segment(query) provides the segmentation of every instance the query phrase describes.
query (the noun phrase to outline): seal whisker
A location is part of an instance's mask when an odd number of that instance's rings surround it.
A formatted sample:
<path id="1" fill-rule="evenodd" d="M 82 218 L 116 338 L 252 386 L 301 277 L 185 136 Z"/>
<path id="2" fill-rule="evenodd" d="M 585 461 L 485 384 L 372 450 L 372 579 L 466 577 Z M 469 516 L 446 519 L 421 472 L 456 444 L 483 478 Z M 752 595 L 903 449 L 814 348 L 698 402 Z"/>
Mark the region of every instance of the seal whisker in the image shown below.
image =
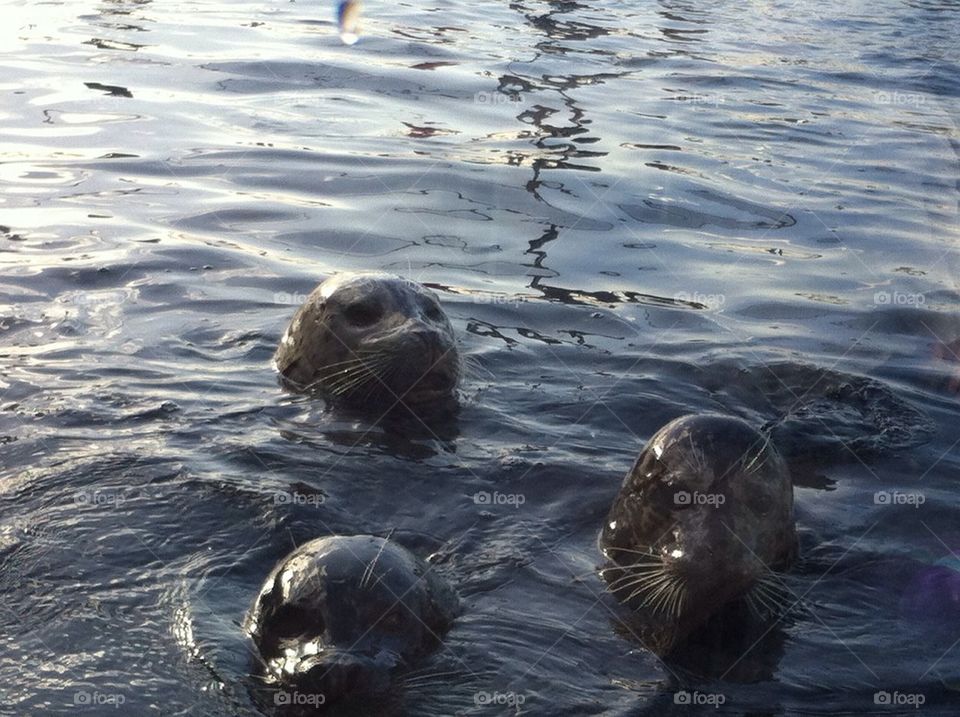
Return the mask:
<path id="1" fill-rule="evenodd" d="M 364 362 L 364 378 L 371 380 L 381 381 L 384 374 L 384 368 L 390 368 L 396 357 L 390 352 L 382 351 L 375 355 L 369 360 Z"/>
<path id="2" fill-rule="evenodd" d="M 646 566 L 650 565 L 663 566 L 663 560 L 658 556 L 655 557 L 651 555 L 643 555 L 640 557 L 647 557 L 647 560 L 638 560 L 633 563 L 616 563 L 613 565 L 601 568 L 601 572 L 619 569 L 627 569 L 636 566 Z"/>
<path id="3" fill-rule="evenodd" d="M 670 574 L 665 567 L 661 566 L 660 570 L 631 573 L 626 577 L 633 579 L 626 581 L 632 584 L 635 584 L 641 582 L 647 582 L 652 584 L 658 582 L 662 579 L 670 577 Z M 616 581 L 620 581 L 619 577 Z"/>
<path id="4" fill-rule="evenodd" d="M 647 608 L 654 612 L 659 612 L 660 608 L 659 604 L 669 589 L 670 583 L 670 579 L 660 583 L 650 591 L 639 608 Z"/>
<path id="5" fill-rule="evenodd" d="M 642 586 L 646 589 L 656 584 L 667 577 L 665 571 L 652 574 L 639 574 L 641 575 L 631 574 L 624 577 L 628 578 L 615 587 L 613 582 L 610 583 L 610 588 L 615 591 L 619 591 L 628 589 L 634 586 Z"/>
<path id="6" fill-rule="evenodd" d="M 684 580 L 680 579 L 677 584 L 676 599 L 673 610 L 673 616 L 678 617 L 682 614 L 682 610 L 686 602 L 687 590 L 686 584 Z"/>
<path id="7" fill-rule="evenodd" d="M 609 547 L 608 550 L 616 550 L 620 552 L 632 553 L 653 558 L 658 560 L 662 559 L 660 555 L 649 550 L 641 550 L 633 549 L 622 546 Z"/>
<path id="8" fill-rule="evenodd" d="M 744 600 L 750 612 L 757 617 L 762 619 L 764 616 L 762 612 L 756 604 L 756 599 L 754 596 L 753 591 L 750 591 L 744 595 Z"/>
<path id="9" fill-rule="evenodd" d="M 623 591 L 627 590 L 636 585 L 638 586 L 626 599 L 628 602 L 637 595 L 644 592 L 651 592 L 655 594 L 661 587 L 674 578 L 665 572 L 653 578 L 642 577 L 636 581 L 625 585 L 617 590 Z"/>
<path id="10" fill-rule="evenodd" d="M 802 600 L 798 600 L 789 605 L 792 596 L 787 588 L 783 586 L 773 573 L 762 576 L 756 583 L 750 592 L 762 597 L 772 606 L 771 611 L 774 614 L 785 614 L 793 607 L 804 604 Z"/>
<path id="11" fill-rule="evenodd" d="M 371 352 L 366 354 L 356 353 L 350 358 L 342 361 L 332 362 L 326 364 L 318 370 L 318 373 L 325 372 L 335 372 L 344 366 L 349 366 L 355 364 L 363 363 L 369 360 L 368 356 L 375 356 L 378 352 Z"/>
<path id="12" fill-rule="evenodd" d="M 693 472 L 700 475 L 706 474 L 708 467 L 707 460 L 702 448 L 695 444 L 692 433 L 687 436 L 687 440 L 689 444 L 689 449 L 686 455 L 686 459 Z"/>
<path id="13" fill-rule="evenodd" d="M 400 370 L 400 365 L 399 367 L 395 361 L 383 367 L 387 370 L 381 372 L 374 377 L 377 383 L 381 385 L 398 400 L 402 399 L 402 396 L 397 397 L 396 393 L 390 387 L 390 381 Z M 370 389 L 371 392 L 377 385 L 372 383 Z"/>
<path id="14" fill-rule="evenodd" d="M 634 569 L 639 570 L 655 569 L 663 567 L 662 561 L 649 561 L 626 564 L 618 564 L 602 568 L 598 571 L 602 574 L 608 572 L 612 572 L 620 570 L 625 571 Z"/>
<path id="15" fill-rule="evenodd" d="M 388 542 L 384 541 L 375 555 L 368 565 L 364 572 L 359 584 L 361 589 L 365 588 L 371 577 L 374 567 L 381 556 Z"/>
<path id="16" fill-rule="evenodd" d="M 665 569 L 662 565 L 640 571 L 628 572 L 612 580 L 608 581 L 608 586 L 612 589 L 617 589 L 622 586 L 621 583 L 634 583 L 641 581 L 653 580 L 660 573 Z"/>
<path id="17" fill-rule="evenodd" d="M 673 616 L 672 606 L 679 590 L 678 581 L 674 579 L 669 585 L 658 603 L 660 610 L 668 615 Z"/>
<path id="18" fill-rule="evenodd" d="M 767 463 L 767 458 L 769 454 L 767 450 L 767 439 L 764 438 L 760 443 L 755 455 L 750 459 L 750 454 L 755 445 L 742 456 L 739 462 L 742 470 L 749 474 L 754 474 L 760 471 Z"/>
<path id="19" fill-rule="evenodd" d="M 330 364 L 317 370 L 316 374 L 319 381 L 326 381 L 335 379 L 340 376 L 348 375 L 353 371 L 357 369 L 365 368 L 378 362 L 381 357 L 373 356 L 368 357 L 355 357 L 346 361 L 335 364 Z"/>
<path id="20" fill-rule="evenodd" d="M 762 607 L 764 614 L 760 617 L 770 617 L 786 613 L 788 606 L 789 599 L 784 590 L 771 575 L 765 575 L 757 580 L 747 596 Z"/>
<path id="21" fill-rule="evenodd" d="M 482 372 L 490 378 L 495 379 L 497 378 L 495 374 L 484 366 L 482 364 L 476 356 L 461 356 L 460 365 L 461 369 L 466 377 L 472 377 L 478 372 Z"/>
<path id="22" fill-rule="evenodd" d="M 669 613 L 674 617 L 679 617 L 680 613 L 680 608 L 684 600 L 686 592 L 686 585 L 684 580 L 677 575 L 673 585 L 671 598 L 667 606 Z"/>
<path id="23" fill-rule="evenodd" d="M 675 585 L 676 581 L 675 576 L 669 575 L 667 580 L 660 584 L 651 597 L 649 604 L 652 610 L 659 612 L 666 612 L 665 607 L 668 600 Z"/>
<path id="24" fill-rule="evenodd" d="M 370 379 L 372 372 L 369 367 L 365 366 L 357 369 L 348 376 L 345 376 L 334 382 L 328 382 L 328 387 L 330 391 L 336 395 L 341 395 L 363 384 Z"/>
<path id="25" fill-rule="evenodd" d="M 404 678 L 399 683 L 405 687 L 415 687 L 419 688 L 428 685 L 432 682 L 438 682 L 449 677 L 461 677 L 462 673 L 455 671 L 446 671 L 412 675 Z"/>
<path id="26" fill-rule="evenodd" d="M 762 619 L 767 619 L 775 612 L 768 601 L 767 597 L 763 593 L 758 587 L 755 587 L 745 595 L 748 606 L 752 608 L 756 615 Z"/>
<path id="27" fill-rule="evenodd" d="M 372 361 L 365 361 L 358 359 L 350 362 L 348 366 L 335 370 L 329 375 L 322 372 L 318 372 L 318 378 L 314 381 L 306 385 L 303 390 L 310 391 L 318 388 L 325 387 L 333 393 L 337 393 L 337 388 L 359 375 L 365 375 L 370 369 L 370 364 L 375 363 Z"/>
<path id="28" fill-rule="evenodd" d="M 345 369 L 339 370 L 328 376 L 324 376 L 323 379 L 328 385 L 332 389 L 358 376 L 361 376 L 369 372 L 370 368 L 366 363 L 360 362 Z"/>
<path id="29" fill-rule="evenodd" d="M 328 381 L 328 389 L 335 395 L 341 396 L 348 392 L 361 388 L 378 376 L 377 373 L 384 364 L 390 361 L 390 357 L 382 357 L 382 358 L 363 363 L 347 375 L 342 376 L 333 381 Z"/>

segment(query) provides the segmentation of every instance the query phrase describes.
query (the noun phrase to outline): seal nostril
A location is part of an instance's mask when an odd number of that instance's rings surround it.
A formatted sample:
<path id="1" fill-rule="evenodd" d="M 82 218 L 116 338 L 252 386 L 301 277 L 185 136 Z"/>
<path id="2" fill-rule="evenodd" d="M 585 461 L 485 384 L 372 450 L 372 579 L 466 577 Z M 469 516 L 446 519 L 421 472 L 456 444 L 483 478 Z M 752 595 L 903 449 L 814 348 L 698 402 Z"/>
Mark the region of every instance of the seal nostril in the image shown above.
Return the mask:
<path id="1" fill-rule="evenodd" d="M 366 659 L 350 655 L 340 654 L 330 660 L 312 667 L 306 681 L 310 685 L 330 699 L 340 699 L 352 694 L 373 694 L 385 685 L 388 672 L 370 663 Z"/>

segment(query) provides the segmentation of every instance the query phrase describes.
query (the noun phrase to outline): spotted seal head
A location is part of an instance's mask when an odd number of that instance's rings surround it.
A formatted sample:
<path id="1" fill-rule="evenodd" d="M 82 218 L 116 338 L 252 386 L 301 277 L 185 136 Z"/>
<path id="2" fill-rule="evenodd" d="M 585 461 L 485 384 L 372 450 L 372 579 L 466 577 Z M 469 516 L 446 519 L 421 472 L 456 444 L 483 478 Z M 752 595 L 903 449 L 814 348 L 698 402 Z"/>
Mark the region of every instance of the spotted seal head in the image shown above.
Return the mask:
<path id="1" fill-rule="evenodd" d="M 739 419 L 716 414 L 700 414 L 681 417 L 667 424 L 652 437 L 627 474 L 600 535 L 600 547 L 608 562 L 601 572 L 613 594 L 653 628 L 646 632 L 651 648 L 663 655 L 669 652 L 726 606 L 741 599 L 758 613 L 770 613 L 784 597 L 777 593 L 780 582 L 771 571 L 787 567 L 797 554 L 791 479 L 786 464 L 767 438 Z"/>
<path id="2" fill-rule="evenodd" d="M 363 403 L 418 406 L 439 403 L 452 398 L 460 375 L 460 362 L 452 327 L 435 293 L 420 284 L 389 273 L 364 272 L 338 274 L 321 283 L 295 314 L 274 356 L 275 365 L 288 384 L 299 390 L 316 389 L 339 401 L 356 405 Z"/>
<path id="3" fill-rule="evenodd" d="M 394 542 L 369 535 L 325 537 L 308 542 L 283 559 L 268 576 L 244 624 L 258 649 L 264 679 L 269 683 L 288 686 L 304 693 L 320 695 L 326 705 L 349 698 L 365 699 L 388 693 L 394 676 L 435 646 L 459 612 L 459 602 L 453 589 L 418 558 Z"/>

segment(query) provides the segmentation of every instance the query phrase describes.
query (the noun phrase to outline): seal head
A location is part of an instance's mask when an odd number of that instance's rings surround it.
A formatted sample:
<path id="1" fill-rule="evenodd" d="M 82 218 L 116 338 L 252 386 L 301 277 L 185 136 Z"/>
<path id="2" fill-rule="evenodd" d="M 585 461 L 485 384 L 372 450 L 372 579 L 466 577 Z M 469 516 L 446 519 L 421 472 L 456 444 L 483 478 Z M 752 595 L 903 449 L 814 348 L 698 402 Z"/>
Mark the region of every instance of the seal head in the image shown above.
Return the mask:
<path id="1" fill-rule="evenodd" d="M 427 565 L 399 545 L 372 535 L 326 537 L 308 542 L 282 560 L 266 580 L 246 620 L 245 629 L 255 643 L 261 657 L 264 675 L 268 682 L 292 686 L 301 691 L 322 695 L 326 705 L 350 695 L 367 697 L 388 692 L 394 672 L 406 668 L 418 656 L 428 652 L 448 628 L 459 610 L 457 597 L 451 587 L 430 571 Z"/>
<path id="2" fill-rule="evenodd" d="M 768 439 L 740 419 L 714 414 L 682 416 L 663 427 L 651 438 L 628 473 L 600 535 L 600 548 L 609 562 L 601 572 L 616 597 L 656 625 L 652 648 L 661 653 L 667 652 L 691 632 L 704 624 L 726 604 L 741 598 L 752 600 L 755 587 L 763 589 L 773 570 L 787 567 L 796 555 L 792 486 L 787 466 Z M 761 597 L 757 605 L 775 602 Z"/>
<path id="3" fill-rule="evenodd" d="M 387 273 L 365 272 L 339 274 L 323 282 L 297 311 L 285 333 L 274 356 L 274 364 L 290 386 L 298 390 L 320 390 L 335 399 L 349 404 L 402 405 L 415 406 L 440 402 L 453 396 L 460 374 L 460 363 L 452 327 L 435 293 L 418 283 Z"/>

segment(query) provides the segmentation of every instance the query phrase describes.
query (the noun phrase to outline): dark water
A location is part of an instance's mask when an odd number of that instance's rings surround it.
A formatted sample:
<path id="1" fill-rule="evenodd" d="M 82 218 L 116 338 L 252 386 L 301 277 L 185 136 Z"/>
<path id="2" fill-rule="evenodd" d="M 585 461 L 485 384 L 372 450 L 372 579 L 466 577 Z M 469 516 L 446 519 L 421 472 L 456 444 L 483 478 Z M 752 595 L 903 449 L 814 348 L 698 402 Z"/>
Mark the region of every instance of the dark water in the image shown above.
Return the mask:
<path id="1" fill-rule="evenodd" d="M 250 693 L 252 657 L 238 627 L 264 575 L 296 543 L 335 532 L 390 533 L 458 586 L 466 611 L 426 667 L 446 676 L 404 698 L 404 714 L 807 715 L 956 714 L 960 700 L 959 361 L 960 4 L 946 0 L 833 3 L 792 1 L 607 3 L 517 2 L 367 3 L 362 41 L 351 48 L 338 42 L 330 5 L 317 2 L 3 2 L 0 48 L 0 445 L 0 713 L 258 715 Z M 803 558 L 784 580 L 805 608 L 764 636 L 743 636 L 703 651 L 700 666 L 662 664 L 622 629 L 597 577 L 596 534 L 625 471 L 646 438 L 672 417 L 711 408 L 772 426 L 794 466 Z M 434 434 L 402 436 L 281 391 L 268 363 L 273 348 L 301 297 L 333 270 L 384 268 L 427 283 L 439 292 L 470 359 L 459 420 Z M 477 492 L 496 493 L 508 502 L 478 506 Z"/>

